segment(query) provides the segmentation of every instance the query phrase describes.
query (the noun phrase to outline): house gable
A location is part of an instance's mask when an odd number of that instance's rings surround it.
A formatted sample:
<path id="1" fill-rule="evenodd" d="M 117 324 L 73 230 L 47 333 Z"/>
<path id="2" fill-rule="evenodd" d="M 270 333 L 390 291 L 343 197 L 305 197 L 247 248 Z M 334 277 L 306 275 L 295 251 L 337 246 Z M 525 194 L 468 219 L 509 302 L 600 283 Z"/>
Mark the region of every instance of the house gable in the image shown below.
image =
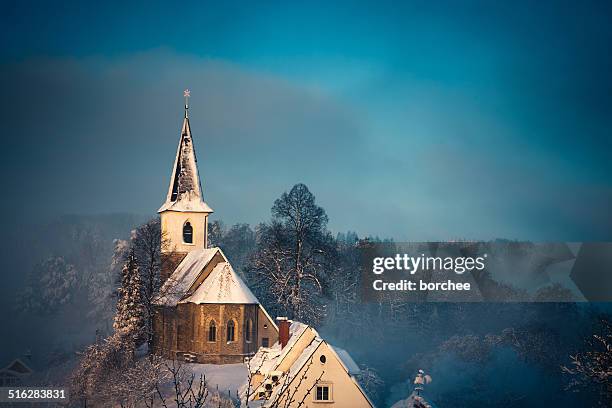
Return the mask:
<path id="1" fill-rule="evenodd" d="M 31 374 L 33 371 L 19 359 L 16 359 L 10 364 L 5 368 L 5 370 L 9 370 L 19 374 L 22 375 L 27 374 Z"/>
<path id="2" fill-rule="evenodd" d="M 300 401 L 304 398 L 305 406 L 311 406 L 324 401 L 315 401 L 316 381 L 322 386 L 328 387 L 326 391 L 331 395 L 331 399 L 324 402 L 340 407 L 365 408 L 374 406 L 359 384 L 355 376 L 360 371 L 358 366 L 346 351 L 332 346 L 323 340 L 313 328 L 298 322 L 293 322 L 290 327 L 291 336 L 286 346 L 281 349 L 279 343 L 268 349 L 261 349 L 251 362 L 252 382 L 252 391 L 251 398 L 260 399 L 262 395 L 269 394 L 268 403 L 274 401 L 283 405 L 290 397 L 293 402 Z M 276 384 L 271 391 L 267 387 L 271 384 Z M 273 376 L 280 376 L 279 380 L 273 380 Z"/>
<path id="3" fill-rule="evenodd" d="M 277 389 L 271 398 L 277 398 L 281 403 L 290 397 L 295 401 L 304 401 L 309 407 L 311 403 L 319 403 L 315 400 L 316 390 L 316 383 L 329 388 L 330 399 L 325 403 L 332 403 L 335 407 L 358 408 L 370 408 L 374 406 L 353 376 L 347 370 L 346 365 L 330 345 L 319 338 L 315 338 L 313 342 L 308 345 L 300 357 L 289 370 L 290 380 L 288 384 Z"/>

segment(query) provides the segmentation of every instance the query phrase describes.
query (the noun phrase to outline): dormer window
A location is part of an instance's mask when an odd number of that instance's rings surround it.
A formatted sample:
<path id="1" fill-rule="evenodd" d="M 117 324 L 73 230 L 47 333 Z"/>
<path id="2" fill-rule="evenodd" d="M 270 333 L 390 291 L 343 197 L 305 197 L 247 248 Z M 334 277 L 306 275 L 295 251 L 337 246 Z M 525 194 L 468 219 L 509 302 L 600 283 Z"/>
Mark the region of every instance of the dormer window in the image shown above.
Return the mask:
<path id="1" fill-rule="evenodd" d="M 183 228 L 183 242 L 188 244 L 192 244 L 193 242 L 193 228 L 188 220 L 184 225 Z"/>

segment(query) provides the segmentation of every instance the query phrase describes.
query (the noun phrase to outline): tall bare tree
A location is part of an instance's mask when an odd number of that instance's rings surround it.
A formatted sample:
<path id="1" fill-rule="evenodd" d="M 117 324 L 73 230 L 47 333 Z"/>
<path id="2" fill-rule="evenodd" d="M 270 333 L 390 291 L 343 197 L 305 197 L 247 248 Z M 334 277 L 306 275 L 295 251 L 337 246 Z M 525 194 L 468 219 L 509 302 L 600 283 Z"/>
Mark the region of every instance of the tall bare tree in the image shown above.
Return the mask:
<path id="1" fill-rule="evenodd" d="M 142 287 L 142 301 L 145 313 L 145 334 L 147 343 L 151 350 L 153 338 L 153 330 L 152 326 L 155 300 L 159 297 L 159 292 L 161 285 L 161 270 L 166 268 L 165 262 L 172 262 L 172 256 L 162 257 L 161 254 L 170 246 L 168 238 L 162 234 L 160 218 L 156 217 L 143 224 L 133 231 L 131 242 L 131 246 L 136 254 L 141 275 Z"/>
<path id="2" fill-rule="evenodd" d="M 272 219 L 270 224 L 261 224 L 258 229 L 258 240 L 256 250 L 251 259 L 247 268 L 254 277 L 260 288 L 264 288 L 264 299 L 280 304 L 280 312 L 307 323 L 317 325 L 325 315 L 323 297 L 326 293 L 328 277 L 335 269 L 336 251 L 334 241 L 326 227 L 328 218 L 323 208 L 316 205 L 314 196 L 304 184 L 297 184 L 288 192 L 283 193 L 274 203 L 272 210 Z"/>

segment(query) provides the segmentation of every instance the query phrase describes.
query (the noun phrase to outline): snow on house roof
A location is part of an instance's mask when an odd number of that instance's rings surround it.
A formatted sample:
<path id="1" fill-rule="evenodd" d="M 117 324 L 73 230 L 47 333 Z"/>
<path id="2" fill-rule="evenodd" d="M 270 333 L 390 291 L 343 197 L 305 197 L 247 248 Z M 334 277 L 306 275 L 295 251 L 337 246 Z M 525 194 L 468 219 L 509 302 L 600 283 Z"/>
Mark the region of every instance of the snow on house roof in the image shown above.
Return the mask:
<path id="1" fill-rule="evenodd" d="M 305 347 L 302 353 L 295 361 L 291 366 L 289 370 L 289 376 L 295 376 L 301 369 L 310 359 L 321 343 L 323 343 L 323 339 L 317 336 L 313 339 L 309 345 Z"/>
<path id="2" fill-rule="evenodd" d="M 26 375 L 30 374 L 34 371 L 26 365 L 23 361 L 17 358 L 18 359 L 15 359 L 9 364 L 5 367 L 0 370 L 1 371 L 6 372 L 4 371 L 9 371 L 14 373 L 18 375 Z"/>
<path id="3" fill-rule="evenodd" d="M 189 252 L 177 267 L 169 278 L 162 286 L 160 292 L 163 294 L 156 303 L 161 305 L 170 306 L 175 306 L 187 293 L 190 288 L 203 270 L 213 258 L 218 251 L 223 255 L 219 248 L 209 248 L 207 249 L 197 249 Z"/>
<path id="4" fill-rule="evenodd" d="M 361 371 L 359 367 L 355 362 L 347 351 L 338 347 L 330 345 L 330 347 L 337 355 L 341 363 L 344 365 L 347 372 L 352 375 L 358 375 Z"/>
<path id="5" fill-rule="evenodd" d="M 187 303 L 189 302 L 198 304 L 213 303 L 252 304 L 259 304 L 257 299 L 248 287 L 236 273 L 228 262 L 221 262 L 216 265 L 211 273 L 199 286 L 192 295 L 185 299 L 180 301 L 180 303 Z"/>
<path id="6" fill-rule="evenodd" d="M 270 401 L 275 401 L 288 389 L 289 389 L 293 381 L 305 365 L 312 364 L 312 356 L 318 348 L 324 342 L 322 338 L 315 336 L 312 340 L 304 349 L 297 359 L 293 363 L 286 373 L 283 374 L 288 376 L 288 380 L 282 380 L 281 384 L 274 389 L 269 399 Z M 280 358 L 278 363 L 283 360 Z"/>
<path id="7" fill-rule="evenodd" d="M 292 321 L 289 329 L 290 337 L 285 347 L 283 349 L 277 341 L 272 347 L 266 348 L 261 348 L 250 361 L 251 373 L 259 372 L 263 374 L 266 374 L 277 369 L 280 364 L 289 352 L 295 345 L 304 332 L 309 328 L 315 332 L 318 337 L 318 333 L 314 329 L 303 323 L 295 321 Z"/>
<path id="8" fill-rule="evenodd" d="M 360 370 L 358 366 L 346 350 L 331 345 L 321 338 L 315 329 L 303 323 L 293 321 L 290 327 L 290 338 L 286 346 L 282 350 L 278 342 L 272 348 L 260 348 L 250 362 L 250 369 L 252 373 L 258 372 L 265 375 L 277 370 L 283 360 L 287 355 L 296 345 L 298 341 L 307 330 L 310 330 L 314 336 L 311 341 L 301 352 L 299 356 L 284 375 L 288 375 L 288 379 L 281 381 L 281 385 L 275 388 L 269 400 L 274 400 L 288 389 L 294 379 L 304 367 L 308 364 L 316 350 L 322 345 L 327 345 L 330 351 L 334 354 L 357 389 L 373 407 L 374 405 L 360 385 L 355 377 L 360 374 Z"/>

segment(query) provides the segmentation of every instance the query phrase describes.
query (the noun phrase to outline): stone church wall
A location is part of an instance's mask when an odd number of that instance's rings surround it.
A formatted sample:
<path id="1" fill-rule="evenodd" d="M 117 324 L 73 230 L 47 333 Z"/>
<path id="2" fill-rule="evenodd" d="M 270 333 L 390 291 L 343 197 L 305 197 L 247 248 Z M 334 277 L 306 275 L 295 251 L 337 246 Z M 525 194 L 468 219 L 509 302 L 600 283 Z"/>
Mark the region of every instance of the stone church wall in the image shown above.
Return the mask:
<path id="1" fill-rule="evenodd" d="M 260 325 L 258 320 L 260 316 L 259 305 L 225 304 L 199 304 L 188 303 L 180 304 L 175 308 L 166 307 L 157 309 L 154 321 L 154 353 L 169 358 L 184 358 L 186 354 L 192 355 L 196 362 L 221 364 L 242 362 L 246 356 L 254 354 L 261 344 L 261 336 L 258 332 Z M 234 341 L 227 341 L 227 326 L 230 319 L 234 322 Z M 215 320 L 216 334 L 216 341 L 209 341 L 209 329 L 211 320 Z M 247 318 L 252 320 L 252 330 L 251 341 L 247 341 L 245 330 Z"/>

